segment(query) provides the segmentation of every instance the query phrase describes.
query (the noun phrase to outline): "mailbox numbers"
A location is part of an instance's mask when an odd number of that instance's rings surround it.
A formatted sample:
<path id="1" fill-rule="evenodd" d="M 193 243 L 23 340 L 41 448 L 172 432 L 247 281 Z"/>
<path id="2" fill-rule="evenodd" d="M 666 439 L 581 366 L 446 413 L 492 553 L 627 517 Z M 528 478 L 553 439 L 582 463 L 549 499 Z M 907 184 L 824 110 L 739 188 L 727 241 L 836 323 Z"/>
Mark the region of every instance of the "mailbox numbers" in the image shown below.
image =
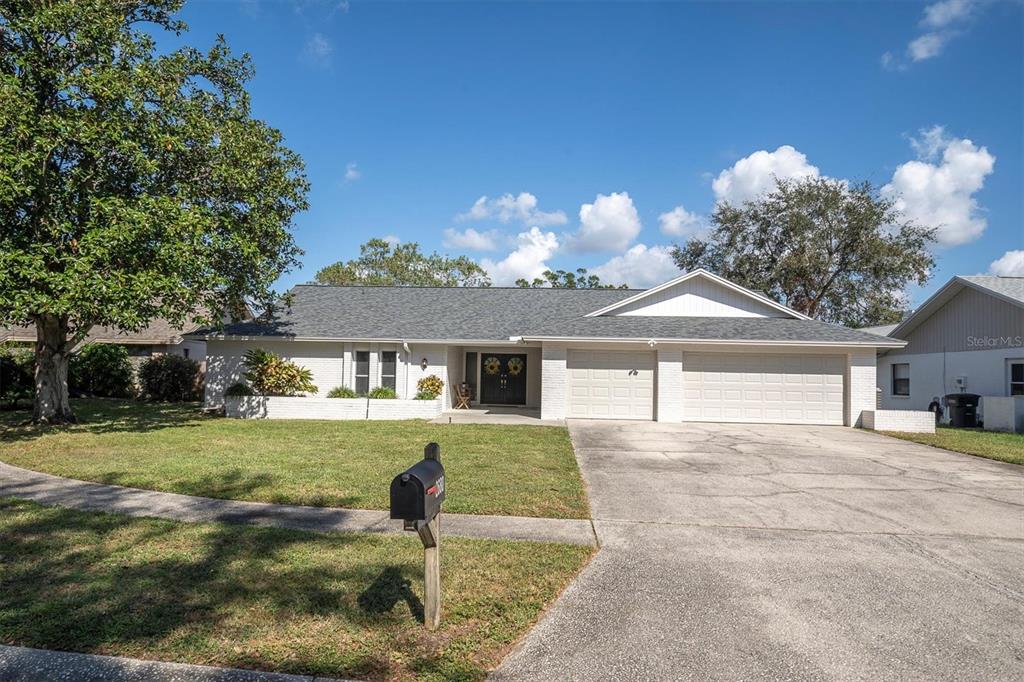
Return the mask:
<path id="1" fill-rule="evenodd" d="M 437 480 L 435 484 L 426 490 L 426 494 L 431 494 L 435 497 L 438 497 L 444 492 L 445 486 L 444 476 L 442 474 Z"/>

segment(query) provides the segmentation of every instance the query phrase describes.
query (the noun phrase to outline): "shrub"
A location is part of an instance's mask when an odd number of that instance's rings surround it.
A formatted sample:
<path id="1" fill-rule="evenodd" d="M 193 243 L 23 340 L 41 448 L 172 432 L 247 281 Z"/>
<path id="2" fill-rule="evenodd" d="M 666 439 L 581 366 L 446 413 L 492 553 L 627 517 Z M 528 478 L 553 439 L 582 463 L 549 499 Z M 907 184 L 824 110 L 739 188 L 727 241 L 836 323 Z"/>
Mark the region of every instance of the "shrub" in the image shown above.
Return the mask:
<path id="1" fill-rule="evenodd" d="M 147 359 L 139 369 L 139 380 L 145 395 L 154 400 L 167 401 L 181 401 L 192 400 L 196 398 L 199 374 L 199 364 L 189 359 L 175 355 L 158 355 Z"/>
<path id="2" fill-rule="evenodd" d="M 250 349 L 245 355 L 244 364 L 247 369 L 245 377 L 257 394 L 269 396 L 292 396 L 317 392 L 317 387 L 313 384 L 311 371 L 264 349 Z"/>
<path id="3" fill-rule="evenodd" d="M 443 392 L 444 383 L 442 379 L 435 375 L 432 375 L 421 378 L 417 383 L 417 388 L 419 393 L 424 393 L 431 394 L 430 400 L 437 397 Z"/>
<path id="4" fill-rule="evenodd" d="M 255 395 L 251 387 L 247 384 L 243 382 L 237 382 L 226 388 L 224 395 L 228 397 L 252 396 Z"/>
<path id="5" fill-rule="evenodd" d="M 88 395 L 104 397 L 128 397 L 134 393 L 133 371 L 127 350 L 122 345 L 98 343 L 90 343 L 83 346 L 69 359 L 69 390 Z"/>
<path id="6" fill-rule="evenodd" d="M 397 394 L 394 388 L 381 386 L 371 389 L 368 394 L 368 397 L 372 399 L 397 399 Z"/>
<path id="7" fill-rule="evenodd" d="M 35 362 L 34 353 L 31 348 L 4 344 L 0 344 L 0 400 L 9 401 L 11 406 L 15 406 L 20 399 L 31 399 L 34 394 L 34 376 Z"/>
<path id="8" fill-rule="evenodd" d="M 435 400 L 438 396 L 430 392 L 426 391 L 419 391 L 414 397 L 415 400 Z"/>
<path id="9" fill-rule="evenodd" d="M 360 396 L 351 388 L 343 386 L 339 386 L 334 388 L 327 394 L 327 398 L 356 398 Z"/>

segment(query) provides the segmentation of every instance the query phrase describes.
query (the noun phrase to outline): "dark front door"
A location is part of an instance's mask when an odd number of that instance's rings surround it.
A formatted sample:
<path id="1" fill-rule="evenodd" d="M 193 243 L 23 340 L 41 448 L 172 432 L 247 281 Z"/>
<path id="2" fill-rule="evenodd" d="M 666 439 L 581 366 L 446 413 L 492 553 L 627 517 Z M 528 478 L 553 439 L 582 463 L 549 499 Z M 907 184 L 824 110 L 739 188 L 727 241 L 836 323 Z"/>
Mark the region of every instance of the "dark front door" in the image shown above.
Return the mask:
<path id="1" fill-rule="evenodd" d="M 523 354 L 500 354 L 480 353 L 481 366 L 480 377 L 480 402 L 486 404 L 524 405 L 526 401 L 526 364 L 527 356 Z"/>

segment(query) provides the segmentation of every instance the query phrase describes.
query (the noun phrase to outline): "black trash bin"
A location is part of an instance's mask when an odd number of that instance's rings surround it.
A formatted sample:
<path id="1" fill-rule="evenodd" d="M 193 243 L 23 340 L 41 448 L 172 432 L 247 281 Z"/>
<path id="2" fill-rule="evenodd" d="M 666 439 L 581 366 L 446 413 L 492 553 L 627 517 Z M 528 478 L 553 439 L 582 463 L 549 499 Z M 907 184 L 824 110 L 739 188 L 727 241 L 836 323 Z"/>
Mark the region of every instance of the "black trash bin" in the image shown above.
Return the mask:
<path id="1" fill-rule="evenodd" d="M 949 412 L 950 420 L 952 427 L 969 428 L 973 428 L 977 427 L 977 410 L 980 399 L 980 394 L 962 393 L 955 394 L 948 394 L 944 396 L 945 402 Z"/>

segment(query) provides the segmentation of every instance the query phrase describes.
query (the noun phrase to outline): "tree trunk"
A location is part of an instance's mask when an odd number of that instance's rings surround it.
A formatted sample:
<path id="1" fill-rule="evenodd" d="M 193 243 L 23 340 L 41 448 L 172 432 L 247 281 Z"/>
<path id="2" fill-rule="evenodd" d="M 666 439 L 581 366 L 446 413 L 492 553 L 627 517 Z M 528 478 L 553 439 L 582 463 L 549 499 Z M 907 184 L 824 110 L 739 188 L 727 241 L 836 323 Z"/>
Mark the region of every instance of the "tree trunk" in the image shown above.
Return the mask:
<path id="1" fill-rule="evenodd" d="M 35 390 L 33 422 L 39 424 L 59 424 L 74 423 L 76 420 L 69 403 L 68 378 L 68 358 L 69 352 L 67 320 L 51 315 L 42 315 L 36 319 L 37 340 L 35 350 L 36 367 L 35 372 Z"/>

